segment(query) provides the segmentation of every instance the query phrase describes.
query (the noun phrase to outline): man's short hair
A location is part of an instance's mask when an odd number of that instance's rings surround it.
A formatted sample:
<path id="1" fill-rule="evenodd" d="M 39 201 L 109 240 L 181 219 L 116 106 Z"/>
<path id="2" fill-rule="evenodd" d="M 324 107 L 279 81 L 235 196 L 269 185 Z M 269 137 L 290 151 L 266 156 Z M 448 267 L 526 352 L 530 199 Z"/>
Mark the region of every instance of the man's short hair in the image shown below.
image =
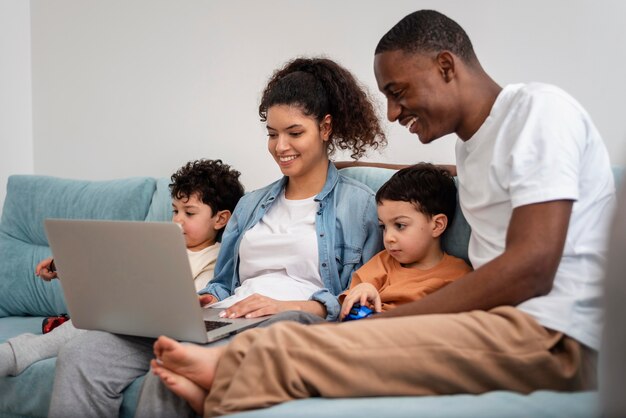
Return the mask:
<path id="1" fill-rule="evenodd" d="M 476 63 L 477 59 L 471 41 L 463 28 L 450 18 L 434 10 L 419 10 L 406 16 L 388 31 L 380 40 L 374 54 L 390 51 L 399 50 L 410 53 L 438 53 L 445 50 L 449 51 L 458 56 L 466 63 Z"/>
<path id="2" fill-rule="evenodd" d="M 379 205 L 384 200 L 408 202 L 414 204 L 417 210 L 430 217 L 442 213 L 446 215 L 448 220 L 448 226 L 452 223 L 456 209 L 457 195 L 457 190 L 454 178 L 447 170 L 428 163 L 419 163 L 399 170 L 376 192 L 376 201 Z"/>

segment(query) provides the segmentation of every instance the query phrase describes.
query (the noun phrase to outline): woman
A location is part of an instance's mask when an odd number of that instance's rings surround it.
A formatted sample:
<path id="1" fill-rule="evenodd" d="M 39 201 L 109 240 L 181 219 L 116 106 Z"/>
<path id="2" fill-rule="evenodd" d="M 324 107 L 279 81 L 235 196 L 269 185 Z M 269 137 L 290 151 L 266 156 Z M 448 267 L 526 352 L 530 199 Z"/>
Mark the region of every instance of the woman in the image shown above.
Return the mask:
<path id="1" fill-rule="evenodd" d="M 335 149 L 349 149 L 357 159 L 369 148 L 384 144 L 385 139 L 370 101 L 349 72 L 329 59 L 300 59 L 291 62 L 274 74 L 264 91 L 259 109 L 261 120 L 266 123 L 268 134 L 268 149 L 284 175 L 282 179 L 242 197 L 225 231 L 215 277 L 201 293 L 209 295 L 201 298 L 204 303 L 227 299 L 212 306 L 229 308 L 223 313 L 229 317 L 256 317 L 288 310 L 304 310 L 332 320 L 337 318 L 339 307 L 336 296 L 348 286 L 352 273 L 381 248 L 375 202 L 368 188 L 339 174 L 328 158 Z"/>
<path id="2" fill-rule="evenodd" d="M 268 149 L 284 175 L 281 180 L 246 195 L 240 200 L 224 232 L 213 281 L 201 292 L 200 302 L 226 307 L 223 315 L 231 317 L 266 315 L 289 310 L 303 310 L 331 320 L 338 316 L 340 307 L 336 297 L 348 286 L 352 272 L 382 248 L 373 192 L 363 185 L 339 174 L 328 158 L 335 149 L 351 150 L 353 158 L 359 158 L 368 149 L 383 145 L 385 140 L 373 107 L 365 93 L 347 70 L 327 59 L 295 59 L 274 74 L 263 93 L 259 113 L 268 130 Z M 116 416 L 121 406 L 121 391 L 136 378 L 147 373 L 152 355 L 153 339 L 121 336 L 93 331 L 68 343 L 59 355 L 49 417 L 64 416 L 68 411 L 77 416 Z M 180 416 L 186 403 L 176 398 L 155 376 L 148 375 L 143 385 L 136 416 Z"/>

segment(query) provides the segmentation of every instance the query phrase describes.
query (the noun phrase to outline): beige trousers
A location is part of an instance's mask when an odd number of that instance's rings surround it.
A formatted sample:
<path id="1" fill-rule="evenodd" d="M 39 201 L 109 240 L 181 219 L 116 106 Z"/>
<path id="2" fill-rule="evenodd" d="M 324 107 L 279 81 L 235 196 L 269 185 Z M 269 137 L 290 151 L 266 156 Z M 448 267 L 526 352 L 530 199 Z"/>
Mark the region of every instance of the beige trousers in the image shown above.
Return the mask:
<path id="1" fill-rule="evenodd" d="M 265 329 L 250 330 L 235 338 L 219 362 L 213 386 L 205 401 L 205 416 L 213 416 L 270 406 L 290 400 L 318 396 L 333 398 L 405 395 L 429 395 L 467 393 L 476 394 L 494 390 L 509 390 L 525 393 L 540 389 L 567 391 L 595 388 L 595 352 L 561 333 L 545 329 L 530 316 L 512 307 L 500 307 L 489 311 L 474 311 L 470 313 L 429 315 L 384 319 L 364 320 L 340 324 L 303 325 L 289 322 L 280 323 Z"/>

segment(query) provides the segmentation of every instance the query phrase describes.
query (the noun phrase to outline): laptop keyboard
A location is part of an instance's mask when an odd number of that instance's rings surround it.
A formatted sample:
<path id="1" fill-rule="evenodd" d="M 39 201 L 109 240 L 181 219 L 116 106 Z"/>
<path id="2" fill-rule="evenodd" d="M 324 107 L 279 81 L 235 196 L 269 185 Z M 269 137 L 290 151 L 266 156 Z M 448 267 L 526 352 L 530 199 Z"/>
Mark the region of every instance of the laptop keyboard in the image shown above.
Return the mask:
<path id="1" fill-rule="evenodd" d="M 216 321 L 204 321 L 206 330 L 208 332 L 231 324 L 230 322 Z"/>

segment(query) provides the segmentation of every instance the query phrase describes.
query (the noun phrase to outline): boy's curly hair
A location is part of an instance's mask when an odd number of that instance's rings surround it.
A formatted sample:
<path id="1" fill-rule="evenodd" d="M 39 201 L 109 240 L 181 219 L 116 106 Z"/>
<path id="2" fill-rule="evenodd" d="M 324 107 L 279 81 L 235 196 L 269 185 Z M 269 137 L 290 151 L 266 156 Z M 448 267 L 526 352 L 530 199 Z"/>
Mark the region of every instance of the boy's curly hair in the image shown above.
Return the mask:
<path id="1" fill-rule="evenodd" d="M 211 207 L 213 214 L 224 209 L 233 212 L 237 203 L 244 193 L 244 188 L 239 179 L 241 173 L 219 160 L 202 159 L 189 162 L 178 170 L 171 177 L 171 183 L 169 187 L 172 198 L 179 199 L 185 199 L 197 194 L 199 200 Z M 218 238 L 221 238 L 222 229 L 218 234 Z"/>
<path id="2" fill-rule="evenodd" d="M 457 188 L 453 177 L 447 170 L 428 163 L 420 163 L 404 168 L 395 173 L 376 193 L 376 201 L 379 205 L 382 200 L 399 201 L 409 202 L 415 205 L 416 209 L 428 216 L 433 216 L 440 213 L 446 214 L 448 221 L 448 227 L 452 223 L 456 209 L 457 197 Z"/>

